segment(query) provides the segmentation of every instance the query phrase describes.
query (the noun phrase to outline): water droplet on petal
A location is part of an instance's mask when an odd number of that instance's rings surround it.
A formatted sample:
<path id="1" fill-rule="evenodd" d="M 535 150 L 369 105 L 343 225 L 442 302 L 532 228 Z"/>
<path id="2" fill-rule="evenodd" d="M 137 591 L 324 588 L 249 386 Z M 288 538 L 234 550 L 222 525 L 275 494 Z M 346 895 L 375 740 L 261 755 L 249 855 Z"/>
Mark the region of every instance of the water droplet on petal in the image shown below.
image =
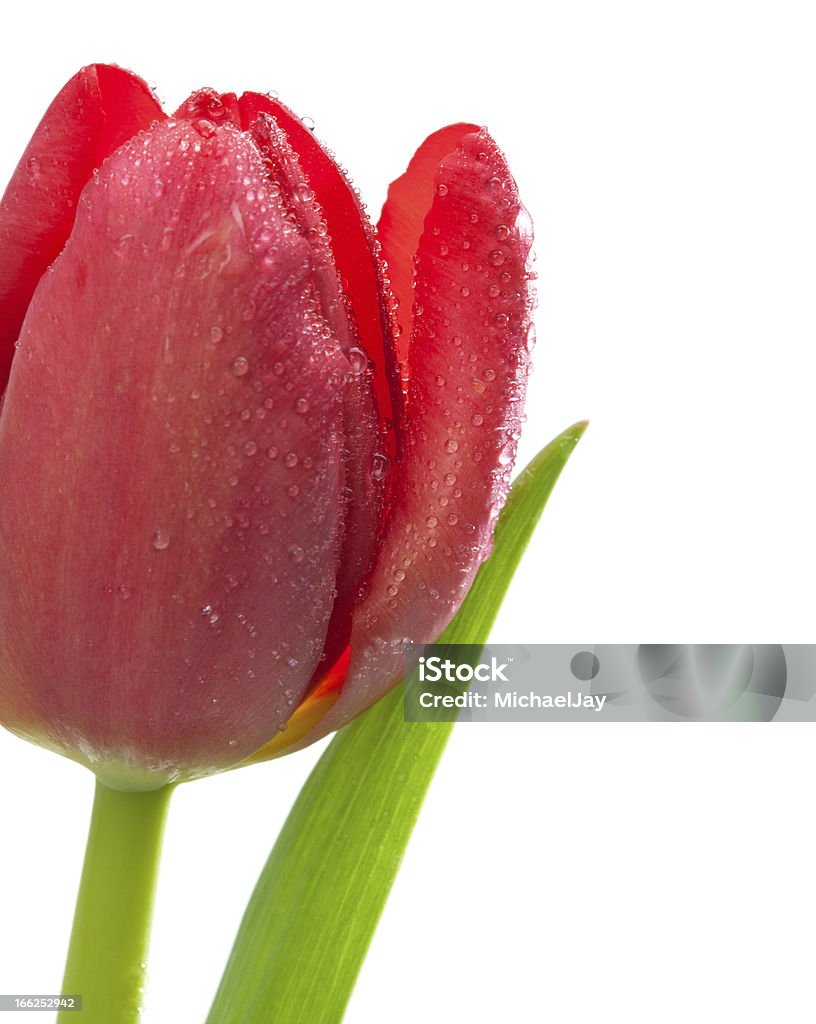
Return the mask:
<path id="1" fill-rule="evenodd" d="M 114 246 L 114 251 L 117 256 L 124 259 L 132 249 L 135 243 L 135 236 L 131 234 L 122 234 L 117 240 Z"/>
<path id="2" fill-rule="evenodd" d="M 164 550 L 169 546 L 170 540 L 169 533 L 165 530 L 160 528 L 154 532 L 152 540 L 153 547 L 158 550 Z"/>
<path id="3" fill-rule="evenodd" d="M 390 460 L 386 454 L 378 453 L 373 456 L 371 473 L 371 477 L 375 480 L 383 480 L 388 473 L 390 468 Z"/>
<path id="4" fill-rule="evenodd" d="M 289 548 L 289 557 L 292 562 L 299 565 L 305 558 L 305 552 L 303 548 L 298 545 L 294 545 Z"/>
<path id="5" fill-rule="evenodd" d="M 368 363 L 368 358 L 366 353 L 360 348 L 354 347 L 349 350 L 348 356 L 351 367 L 352 373 L 354 377 L 358 377 L 366 370 Z"/>
<path id="6" fill-rule="evenodd" d="M 237 356 L 230 362 L 229 369 L 231 374 L 236 377 L 241 377 L 246 375 L 249 370 L 249 362 L 244 356 Z"/>
<path id="7" fill-rule="evenodd" d="M 216 128 L 212 122 L 206 119 L 201 119 L 194 121 L 193 126 L 197 133 L 204 138 L 210 138 L 215 134 Z"/>
<path id="8" fill-rule="evenodd" d="M 216 606 L 208 604 L 202 608 L 201 613 L 210 625 L 216 625 L 220 618 L 220 614 Z"/>

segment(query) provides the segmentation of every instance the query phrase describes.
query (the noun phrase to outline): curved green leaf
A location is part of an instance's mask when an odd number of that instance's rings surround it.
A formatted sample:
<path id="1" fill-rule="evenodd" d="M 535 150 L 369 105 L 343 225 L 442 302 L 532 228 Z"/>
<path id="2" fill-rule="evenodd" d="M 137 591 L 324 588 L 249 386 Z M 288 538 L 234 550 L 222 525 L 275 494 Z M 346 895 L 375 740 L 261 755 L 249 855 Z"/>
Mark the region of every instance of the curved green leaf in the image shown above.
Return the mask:
<path id="1" fill-rule="evenodd" d="M 207 1024 L 336 1024 L 340 1022 L 428 788 L 452 727 L 451 723 L 405 723 L 402 690 L 399 686 L 369 711 L 337 734 L 307 780 L 268 859 L 247 909 Z M 497 525 L 493 553 L 480 570 L 467 597 L 440 643 L 484 644 L 511 579 L 560 472 L 587 426 L 582 421 L 562 433 L 532 461 L 516 480 Z"/>

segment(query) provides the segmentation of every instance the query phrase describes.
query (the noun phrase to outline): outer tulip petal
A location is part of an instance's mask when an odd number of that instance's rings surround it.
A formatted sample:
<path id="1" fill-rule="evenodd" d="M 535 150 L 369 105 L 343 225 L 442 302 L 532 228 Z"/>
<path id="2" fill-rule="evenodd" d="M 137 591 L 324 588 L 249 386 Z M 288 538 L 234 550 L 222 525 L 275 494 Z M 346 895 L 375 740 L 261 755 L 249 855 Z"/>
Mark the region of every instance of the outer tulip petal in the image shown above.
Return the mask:
<path id="1" fill-rule="evenodd" d="M 52 102 L 29 144 L 0 203 L 0 394 L 5 387 L 16 341 L 32 294 L 43 273 L 64 246 L 74 221 L 78 196 L 96 168 L 125 141 L 165 116 L 146 83 L 129 72 L 113 66 L 90 65 L 73 77 Z"/>
<path id="2" fill-rule="evenodd" d="M 388 428 L 384 439 L 389 456 L 394 456 L 403 412 L 394 338 L 393 310 L 390 290 L 379 257 L 379 247 L 365 211 L 344 173 L 307 127 L 286 107 L 274 98 L 251 92 L 243 94 L 239 101 L 243 117 L 242 126 L 249 131 L 261 113 L 270 114 L 286 134 L 292 147 L 296 152 L 316 198 L 322 208 L 336 263 L 357 324 L 360 340 L 374 367 L 374 385 L 380 412 Z"/>
<path id="3" fill-rule="evenodd" d="M 507 489 L 520 426 L 532 335 L 529 254 L 532 239 L 529 221 L 504 158 L 486 131 L 467 133 L 435 170 L 433 198 L 418 248 L 414 314 L 410 350 L 411 369 L 406 450 L 394 488 L 394 502 L 367 596 L 354 612 L 349 669 L 338 700 L 321 721 L 294 746 L 304 746 L 340 726 L 376 701 L 400 678 L 403 641 L 430 642 L 437 638 L 454 614 L 491 546 L 494 524 Z"/>
<path id="4" fill-rule="evenodd" d="M 3 677 L 0 719 L 15 731 L 85 762 L 111 785 L 146 789 L 172 779 L 205 774 L 240 761 L 276 733 L 303 695 L 320 657 L 329 619 L 341 539 L 340 502 L 344 485 L 342 417 L 350 365 L 315 308 L 318 290 L 309 243 L 294 230 L 255 146 L 233 128 L 170 122 L 136 138 L 110 158 L 82 196 L 72 237 L 31 301 L 0 419 L 0 492 L 5 496 L 0 539 L 0 666 Z"/>
<path id="5" fill-rule="evenodd" d="M 321 312 L 350 361 L 351 370 L 344 411 L 345 466 L 344 517 L 344 537 L 336 586 L 337 593 L 325 648 L 319 671 L 323 672 L 333 664 L 348 642 L 352 607 L 359 600 L 360 589 L 373 566 L 375 546 L 381 519 L 386 476 L 390 461 L 383 451 L 384 443 L 379 421 L 371 365 L 361 349 L 339 281 L 333 250 L 321 208 L 287 135 L 271 115 L 262 113 L 251 124 L 250 133 L 260 150 L 300 233 L 311 245 Z"/>

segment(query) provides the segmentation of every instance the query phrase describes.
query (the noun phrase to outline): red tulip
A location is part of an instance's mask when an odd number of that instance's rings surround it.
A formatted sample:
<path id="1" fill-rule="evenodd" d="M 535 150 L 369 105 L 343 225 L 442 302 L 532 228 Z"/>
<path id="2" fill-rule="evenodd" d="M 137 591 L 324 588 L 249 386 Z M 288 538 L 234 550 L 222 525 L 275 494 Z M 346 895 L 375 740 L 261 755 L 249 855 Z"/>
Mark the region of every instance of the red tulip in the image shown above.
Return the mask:
<path id="1" fill-rule="evenodd" d="M 23 156 L 0 205 L 0 640 L 0 721 L 13 731 L 89 766 L 109 786 L 142 789 L 223 770 L 262 750 L 269 755 L 311 742 L 366 709 L 399 679 L 403 640 L 433 641 L 455 613 L 489 547 L 515 453 L 531 344 L 528 222 L 503 156 L 487 132 L 464 123 L 430 136 L 389 192 L 376 237 L 345 174 L 299 119 L 270 96 L 199 91 L 168 118 L 142 80 L 119 68 L 97 65 L 80 70 L 53 101 Z"/>

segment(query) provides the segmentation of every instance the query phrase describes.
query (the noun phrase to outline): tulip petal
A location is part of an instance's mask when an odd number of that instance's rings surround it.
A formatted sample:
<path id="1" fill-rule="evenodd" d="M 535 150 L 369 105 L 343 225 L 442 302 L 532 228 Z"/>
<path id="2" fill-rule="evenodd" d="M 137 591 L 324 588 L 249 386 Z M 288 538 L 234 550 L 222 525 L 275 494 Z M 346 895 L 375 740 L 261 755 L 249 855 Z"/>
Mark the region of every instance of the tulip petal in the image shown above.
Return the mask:
<path id="1" fill-rule="evenodd" d="M 4 680 L 0 721 L 89 765 L 106 782 L 126 788 L 148 788 L 176 778 L 208 773 L 241 760 L 277 733 L 305 693 L 324 647 L 342 538 L 343 419 L 350 364 L 315 308 L 318 286 L 310 244 L 292 228 L 290 212 L 275 193 L 257 147 L 233 127 L 170 121 L 124 145 L 83 192 L 72 237 L 31 300 L 0 420 L 0 491 L 5 496 L 0 541 L 0 666 Z"/>
<path id="2" fill-rule="evenodd" d="M 389 289 L 379 257 L 379 247 L 365 211 L 344 173 L 303 122 L 277 99 L 249 91 L 239 99 L 245 130 L 250 130 L 261 113 L 271 115 L 286 134 L 298 158 L 323 213 L 337 266 L 357 324 L 361 344 L 373 364 L 375 390 L 381 415 L 388 428 L 384 441 L 389 458 L 395 454 L 402 417 L 402 398 L 394 339 L 393 308 Z"/>
<path id="3" fill-rule="evenodd" d="M 260 113 L 248 129 L 265 159 L 268 169 L 301 234 L 311 244 L 321 312 L 348 358 L 352 369 L 344 407 L 345 471 L 344 509 L 344 538 L 336 584 L 337 593 L 319 673 L 332 666 L 347 644 L 350 632 L 352 607 L 358 601 L 360 589 L 373 567 L 376 540 L 381 522 L 386 474 L 389 463 L 379 422 L 371 364 L 359 347 L 359 337 L 348 314 L 348 302 L 343 293 L 324 216 L 299 157 L 291 147 L 288 136 L 270 114 Z"/>
<path id="4" fill-rule="evenodd" d="M 0 394 L 5 387 L 15 345 L 25 313 L 39 279 L 64 246 L 73 225 L 79 194 L 100 164 L 125 141 L 165 116 L 144 80 L 118 67 L 96 64 L 82 69 L 67 83 L 48 108 L 15 171 L 0 204 Z"/>
<path id="5" fill-rule="evenodd" d="M 388 265 L 391 284 L 397 303 L 397 315 L 400 328 L 397 339 L 398 357 L 401 365 L 410 369 L 409 351 L 414 293 L 414 257 L 417 252 L 425 218 L 433 200 L 435 171 L 440 162 L 453 151 L 464 134 L 479 131 L 478 126 L 460 123 L 443 128 L 429 136 L 419 148 L 404 173 L 390 185 L 377 228 L 383 258 Z"/>
<path id="6" fill-rule="evenodd" d="M 434 642 L 455 613 L 483 559 L 489 554 L 496 517 L 507 491 L 519 433 L 532 338 L 529 257 L 532 237 L 528 218 L 503 155 L 486 131 L 466 132 L 433 172 L 433 188 L 421 187 L 431 199 L 417 253 L 417 273 L 410 350 L 411 375 L 408 402 L 407 447 L 395 481 L 393 505 L 366 599 L 354 610 L 349 670 L 338 700 L 316 728 L 294 747 L 303 746 L 334 730 L 375 702 L 403 675 L 403 642 Z"/>

